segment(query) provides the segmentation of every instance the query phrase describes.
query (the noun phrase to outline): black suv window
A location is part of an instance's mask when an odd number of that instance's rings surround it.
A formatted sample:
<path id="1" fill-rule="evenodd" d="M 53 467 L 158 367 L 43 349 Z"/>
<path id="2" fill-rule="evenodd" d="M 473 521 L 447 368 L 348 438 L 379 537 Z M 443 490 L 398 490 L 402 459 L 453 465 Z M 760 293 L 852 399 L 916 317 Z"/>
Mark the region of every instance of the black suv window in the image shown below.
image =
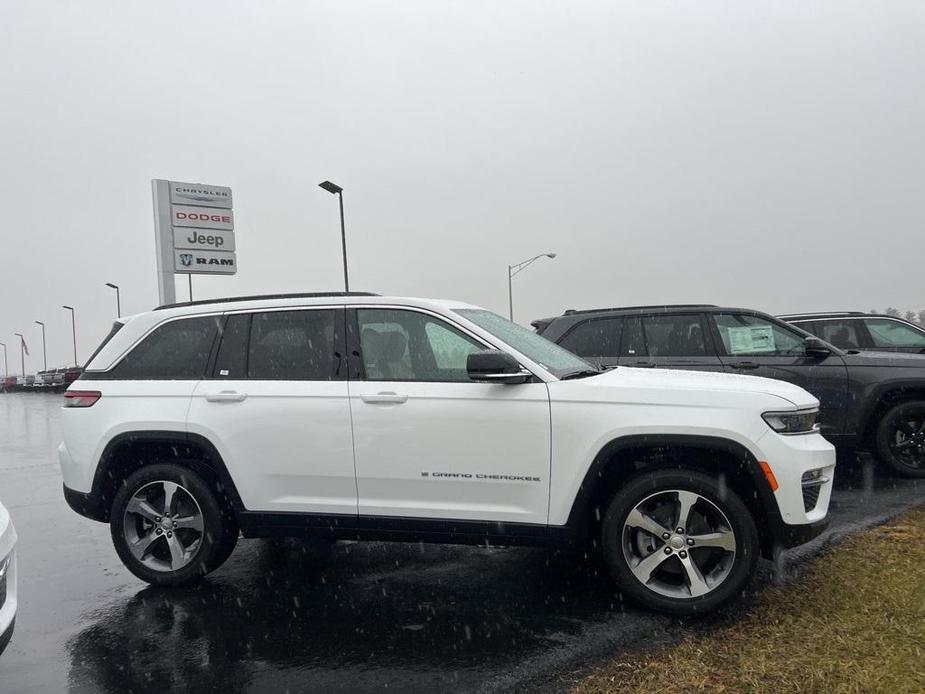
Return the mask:
<path id="1" fill-rule="evenodd" d="M 248 378 L 260 380 L 334 380 L 338 360 L 335 354 L 334 338 L 335 326 L 335 311 L 331 309 L 276 311 L 254 314 L 251 324 L 247 368 Z"/>
<path id="2" fill-rule="evenodd" d="M 925 334 L 899 321 L 883 318 L 869 318 L 864 321 L 875 347 L 920 347 L 925 348 Z"/>
<path id="3" fill-rule="evenodd" d="M 717 313 L 712 315 L 727 354 L 733 356 L 747 355 L 752 356 L 796 356 L 806 354 L 802 336 L 764 318 L 743 314 L 729 314 Z"/>
<path id="4" fill-rule="evenodd" d="M 842 349 L 856 349 L 861 347 L 861 339 L 859 335 L 858 322 L 854 320 L 816 320 L 815 325 L 814 335 Z"/>
<path id="5" fill-rule="evenodd" d="M 221 318 L 217 316 L 208 316 L 173 320 L 158 327 L 129 352 L 112 370 L 110 377 L 121 380 L 190 380 L 203 378 Z"/>
<path id="6" fill-rule="evenodd" d="M 703 331 L 699 314 L 677 314 L 673 315 L 657 315 L 644 317 L 643 323 L 650 356 L 678 357 L 693 356 L 705 356 L 707 352 L 705 347 Z"/>
<path id="7" fill-rule="evenodd" d="M 582 357 L 591 358 L 611 357 L 616 358 L 619 354 L 619 348 L 623 322 L 623 318 L 608 318 L 604 319 L 593 319 L 582 322 L 572 328 L 558 343 L 562 347 Z"/>
<path id="8" fill-rule="evenodd" d="M 640 317 L 629 317 L 625 319 L 623 333 L 621 343 L 620 356 L 625 357 L 630 357 L 647 356 L 645 341 L 642 326 L 642 321 Z"/>
<path id="9" fill-rule="evenodd" d="M 470 382 L 466 366 L 469 353 L 484 350 L 484 346 L 443 321 L 426 314 L 413 311 L 389 309 L 357 309 L 356 313 L 364 368 L 368 380 L 459 382 Z"/>

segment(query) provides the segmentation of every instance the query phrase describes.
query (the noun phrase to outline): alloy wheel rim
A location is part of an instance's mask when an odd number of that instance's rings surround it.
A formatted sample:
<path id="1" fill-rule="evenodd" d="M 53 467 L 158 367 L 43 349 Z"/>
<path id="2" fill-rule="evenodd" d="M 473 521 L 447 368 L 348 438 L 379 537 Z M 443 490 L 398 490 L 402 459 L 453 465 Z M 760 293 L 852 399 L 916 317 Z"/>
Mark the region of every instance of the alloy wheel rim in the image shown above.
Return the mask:
<path id="1" fill-rule="evenodd" d="M 921 469 L 925 464 L 925 413 L 917 411 L 907 413 L 901 412 L 895 421 L 889 441 L 889 448 L 894 460 L 907 467 L 914 469 Z"/>
<path id="2" fill-rule="evenodd" d="M 662 596 L 679 599 L 694 599 L 711 593 L 727 579 L 733 568 L 736 552 L 736 536 L 726 515 L 715 503 L 702 495 L 688 490 L 671 489 L 657 492 L 646 497 L 631 510 L 624 521 L 622 535 L 622 547 L 627 565 L 637 580 L 650 590 Z"/>
<path id="3" fill-rule="evenodd" d="M 204 533 L 204 525 L 202 511 L 194 496 L 183 486 L 173 481 L 159 480 L 144 485 L 133 494 L 125 510 L 123 520 L 123 534 L 128 549 L 135 559 L 147 567 L 160 572 L 175 572 L 188 565 L 198 553 Z"/>

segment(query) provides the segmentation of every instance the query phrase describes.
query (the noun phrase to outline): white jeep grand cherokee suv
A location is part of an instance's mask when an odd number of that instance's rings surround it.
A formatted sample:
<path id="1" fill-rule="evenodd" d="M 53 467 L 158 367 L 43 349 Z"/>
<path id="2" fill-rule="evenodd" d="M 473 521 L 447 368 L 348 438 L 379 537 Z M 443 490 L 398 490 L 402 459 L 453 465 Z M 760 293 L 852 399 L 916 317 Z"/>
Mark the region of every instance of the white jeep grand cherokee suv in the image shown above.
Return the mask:
<path id="1" fill-rule="evenodd" d="M 655 609 L 677 614 L 702 613 L 741 591 L 762 553 L 803 542 L 819 532 L 825 523 L 836 453 L 814 428 L 818 401 L 801 388 L 780 381 L 725 374 L 619 368 L 602 372 L 543 338 L 484 309 L 457 302 L 385 297 L 358 293 L 253 297 L 167 306 L 120 321 L 65 395 L 64 441 L 59 450 L 67 501 L 76 512 L 109 524 L 116 551 L 131 572 L 154 585 L 180 585 L 200 578 L 226 561 L 239 537 L 288 536 L 515 545 L 598 545 L 622 591 Z"/>

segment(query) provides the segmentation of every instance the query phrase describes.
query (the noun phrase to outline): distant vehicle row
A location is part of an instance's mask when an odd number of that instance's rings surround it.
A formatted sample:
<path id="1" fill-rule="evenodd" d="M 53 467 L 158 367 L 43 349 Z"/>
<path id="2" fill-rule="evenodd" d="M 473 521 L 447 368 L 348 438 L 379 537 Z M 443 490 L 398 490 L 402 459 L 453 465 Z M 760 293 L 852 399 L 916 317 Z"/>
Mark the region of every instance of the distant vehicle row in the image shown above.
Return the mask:
<path id="1" fill-rule="evenodd" d="M 819 420 L 823 435 L 845 451 L 868 450 L 896 472 L 911 477 L 925 478 L 925 355 L 896 353 L 901 347 L 912 348 L 911 338 L 901 337 L 916 326 L 889 317 L 858 314 L 826 314 L 786 317 L 794 324 L 753 310 L 705 305 L 673 305 L 570 311 L 561 316 L 532 322 L 538 333 L 600 367 L 623 366 L 729 372 L 784 380 L 806 389 L 821 401 Z M 857 338 L 852 344 L 866 345 L 869 337 L 878 351 L 883 344 L 891 344 L 894 352 L 862 351 L 856 347 L 841 350 L 845 329 Z M 836 345 L 803 331 L 804 327 L 819 331 Z"/>
<path id="2" fill-rule="evenodd" d="M 83 370 L 81 367 L 61 367 L 23 376 L 6 376 L 0 384 L 0 388 L 3 392 L 20 391 L 29 391 L 50 390 L 63 391 L 80 376 Z"/>

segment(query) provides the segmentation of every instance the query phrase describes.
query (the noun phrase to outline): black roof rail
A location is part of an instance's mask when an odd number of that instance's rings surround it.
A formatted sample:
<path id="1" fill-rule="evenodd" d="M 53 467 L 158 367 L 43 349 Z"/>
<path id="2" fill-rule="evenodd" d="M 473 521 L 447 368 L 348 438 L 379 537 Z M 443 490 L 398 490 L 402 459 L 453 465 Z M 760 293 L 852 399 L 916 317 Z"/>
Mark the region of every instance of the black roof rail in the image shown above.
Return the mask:
<path id="1" fill-rule="evenodd" d="M 781 314 L 777 317 L 795 318 L 800 317 L 810 317 L 815 316 L 820 317 L 836 317 L 845 316 L 868 315 L 874 315 L 859 311 L 834 311 L 830 312 L 816 312 L 794 313 L 787 313 Z"/>
<path id="2" fill-rule="evenodd" d="M 657 305 L 646 305 L 602 308 L 578 310 L 572 309 L 567 309 L 563 315 L 570 315 L 611 311 L 637 310 L 650 309 L 677 309 L 700 308 L 719 308 L 714 304 L 659 304 Z"/>
<path id="3" fill-rule="evenodd" d="M 261 300 L 296 299 L 302 298 L 353 297 L 360 297 L 379 296 L 379 294 L 368 292 L 315 292 L 313 293 L 291 293 L 258 295 L 231 297 L 185 302 L 180 302 L 158 306 L 153 310 L 160 310 L 188 306 L 193 306 Z"/>

